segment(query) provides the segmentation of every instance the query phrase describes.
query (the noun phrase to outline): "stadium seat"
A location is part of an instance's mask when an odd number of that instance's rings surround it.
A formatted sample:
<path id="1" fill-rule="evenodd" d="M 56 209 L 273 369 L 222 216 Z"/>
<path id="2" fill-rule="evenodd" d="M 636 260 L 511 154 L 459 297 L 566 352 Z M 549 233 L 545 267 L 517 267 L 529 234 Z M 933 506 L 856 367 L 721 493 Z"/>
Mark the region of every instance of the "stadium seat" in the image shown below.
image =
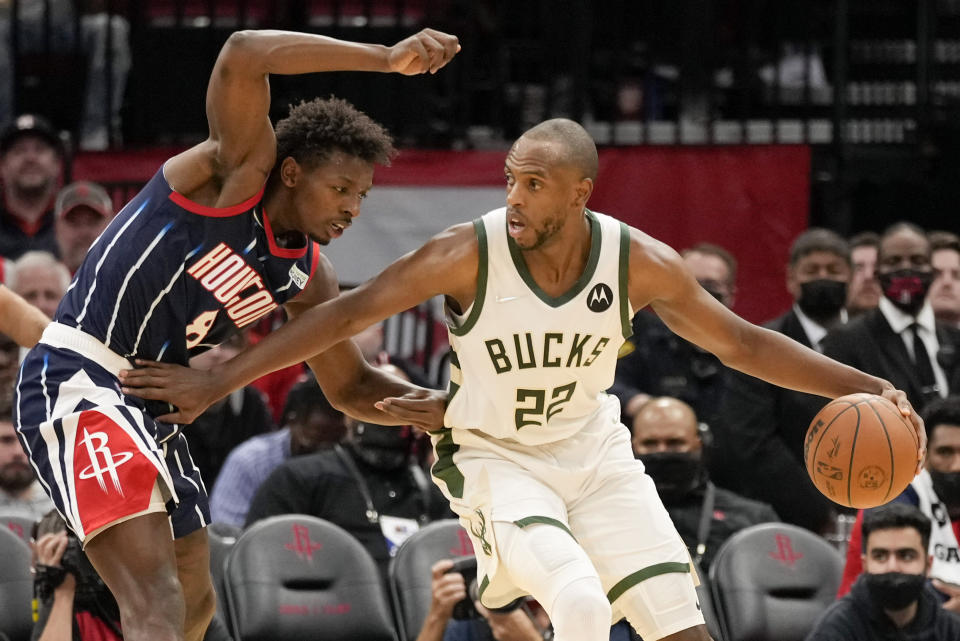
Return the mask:
<path id="1" fill-rule="evenodd" d="M 31 552 L 28 545 L 15 534 L 6 528 L 0 528 L 0 637 L 6 636 L 11 641 L 29 641 L 33 625 L 31 605 L 33 590 L 33 581 L 30 569 Z"/>
<path id="2" fill-rule="evenodd" d="M 432 598 L 431 581 L 431 568 L 434 563 L 443 559 L 472 555 L 473 551 L 469 538 L 456 519 L 446 519 L 431 523 L 408 538 L 399 548 L 389 567 L 389 586 L 397 630 L 401 641 L 411 641 L 416 638 L 429 610 Z"/>
<path id="3" fill-rule="evenodd" d="M 32 518 L 26 516 L 6 515 L 0 515 L 0 526 L 10 531 L 23 541 L 29 543 L 31 532 L 34 522 Z"/>
<path id="4" fill-rule="evenodd" d="M 215 522 L 207 526 L 210 552 L 210 567 L 212 580 L 217 597 L 217 605 L 216 616 L 226 623 L 224 604 L 225 599 L 224 576 L 224 566 L 225 560 L 230 550 L 242 533 L 242 528 L 228 524 Z"/>
<path id="5" fill-rule="evenodd" d="M 233 636 L 236 641 L 331 641 L 347 639 L 354 641 L 397 641 L 387 601 L 376 564 L 362 545 L 343 529 L 319 518 L 305 515 L 282 515 L 259 521 L 243 533 L 227 555 L 225 566 L 226 605 Z"/>
<path id="6" fill-rule="evenodd" d="M 812 628 L 818 616 L 833 602 L 843 569 L 843 558 L 825 539 L 805 529 L 789 524 L 769 523 L 749 527 L 735 534 L 718 551 L 709 573 L 717 613 L 724 641 L 802 641 Z"/>

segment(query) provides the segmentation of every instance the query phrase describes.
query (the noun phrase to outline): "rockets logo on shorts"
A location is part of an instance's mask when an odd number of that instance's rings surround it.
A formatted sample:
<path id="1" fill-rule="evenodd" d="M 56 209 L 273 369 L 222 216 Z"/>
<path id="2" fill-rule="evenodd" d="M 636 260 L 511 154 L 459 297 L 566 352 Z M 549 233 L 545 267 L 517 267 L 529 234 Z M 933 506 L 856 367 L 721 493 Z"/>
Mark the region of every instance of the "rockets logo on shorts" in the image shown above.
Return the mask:
<path id="1" fill-rule="evenodd" d="M 131 437 L 123 428 L 99 411 L 89 410 L 79 413 L 73 455 L 74 485 L 79 515 L 84 531 L 89 533 L 119 518 L 144 510 L 148 507 L 152 488 L 158 473 L 157 469 L 140 450 Z"/>
<path id="2" fill-rule="evenodd" d="M 86 451 L 92 463 L 78 472 L 78 478 L 84 480 L 95 477 L 103 493 L 109 493 L 104 480 L 108 475 L 116 492 L 123 496 L 123 490 L 117 475 L 117 468 L 130 460 L 133 456 L 133 452 L 122 452 L 115 456 L 108 445 L 108 436 L 102 432 L 90 433 L 87 428 L 83 428 L 84 438 L 80 440 L 81 445 L 86 445 Z"/>

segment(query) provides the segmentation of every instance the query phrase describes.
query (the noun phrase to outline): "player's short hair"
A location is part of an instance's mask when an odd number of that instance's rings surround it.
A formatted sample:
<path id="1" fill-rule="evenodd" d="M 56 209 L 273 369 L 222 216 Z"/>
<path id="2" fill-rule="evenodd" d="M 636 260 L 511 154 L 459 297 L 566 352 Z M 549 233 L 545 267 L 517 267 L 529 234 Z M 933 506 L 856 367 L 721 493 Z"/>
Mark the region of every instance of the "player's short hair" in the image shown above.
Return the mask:
<path id="1" fill-rule="evenodd" d="M 684 257 L 691 253 L 697 253 L 714 256 L 721 259 L 727 266 L 729 274 L 728 283 L 733 284 L 736 280 L 738 262 L 731 252 L 720 246 L 715 244 L 704 242 L 700 242 L 684 250 L 680 253 Z"/>
<path id="2" fill-rule="evenodd" d="M 937 230 L 928 233 L 928 237 L 931 247 L 931 251 L 946 250 L 952 250 L 960 253 L 960 236 L 952 232 Z"/>
<path id="3" fill-rule="evenodd" d="M 879 248 L 880 236 L 876 232 L 870 231 L 865 231 L 853 235 L 848 241 L 851 249 L 862 247 L 868 247 Z"/>
<path id="4" fill-rule="evenodd" d="M 876 531 L 913 527 L 921 535 L 922 547 L 924 551 L 928 549 L 931 531 L 931 520 L 915 506 L 899 502 L 894 502 L 865 511 L 862 524 L 862 532 L 863 552 L 867 553 L 869 535 Z"/>
<path id="5" fill-rule="evenodd" d="M 287 157 L 291 157 L 301 164 L 314 167 L 324 162 L 337 151 L 373 164 L 389 165 L 391 159 L 396 153 L 391 136 L 384 127 L 343 99 L 331 97 L 326 99 L 316 99 L 291 106 L 287 117 L 277 122 L 275 129 L 277 141 L 276 167 Z"/>
<path id="6" fill-rule="evenodd" d="M 534 140 L 543 140 L 559 143 L 564 149 L 564 160 L 581 170 L 583 178 L 589 178 L 595 181 L 598 173 L 598 154 L 595 143 L 587 131 L 577 122 L 563 118 L 556 118 L 539 123 L 524 133 L 523 137 Z"/>
<path id="7" fill-rule="evenodd" d="M 822 228 L 810 228 L 799 235 L 794 241 L 790 250 L 789 263 L 791 267 L 795 266 L 801 259 L 814 252 L 826 252 L 834 254 L 844 259 L 847 263 L 851 265 L 850 245 L 838 233 Z"/>
<path id="8" fill-rule="evenodd" d="M 929 436 L 931 439 L 937 427 L 945 425 L 960 426 L 960 396 L 954 395 L 944 398 L 940 398 L 930 402 L 923 409 L 921 413 L 923 419 Z"/>

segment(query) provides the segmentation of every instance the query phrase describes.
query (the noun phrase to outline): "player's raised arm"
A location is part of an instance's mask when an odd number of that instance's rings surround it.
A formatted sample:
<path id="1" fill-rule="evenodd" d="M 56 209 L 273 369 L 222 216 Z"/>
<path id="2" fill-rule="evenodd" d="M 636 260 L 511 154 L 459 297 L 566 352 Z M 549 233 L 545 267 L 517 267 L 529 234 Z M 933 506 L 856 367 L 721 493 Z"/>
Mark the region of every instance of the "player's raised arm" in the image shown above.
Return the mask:
<path id="1" fill-rule="evenodd" d="M 139 369 L 122 371 L 120 376 L 125 392 L 144 398 L 167 401 L 179 408 L 178 412 L 157 419 L 187 424 L 219 398 L 269 372 L 300 362 L 324 351 L 377 322 L 415 306 L 436 295 L 446 295 L 464 310 L 471 305 L 475 294 L 479 260 L 478 241 L 472 224 L 460 224 L 436 236 L 419 249 L 400 258 L 370 281 L 333 299 L 309 309 L 234 358 L 210 370 L 194 370 L 173 364 L 145 363 Z"/>
<path id="2" fill-rule="evenodd" d="M 208 84 L 206 102 L 209 136 L 208 141 L 170 160 L 166 169 L 167 177 L 181 193 L 188 194 L 203 187 L 214 173 L 224 185 L 217 205 L 229 205 L 248 197 L 260 187 L 273 166 L 277 146 L 269 117 L 269 74 L 290 75 L 329 71 L 366 71 L 395 72 L 409 75 L 436 71 L 448 63 L 459 50 L 457 37 L 430 29 L 426 29 L 391 46 L 350 42 L 318 35 L 273 30 L 239 31 L 230 36 L 219 54 Z"/>

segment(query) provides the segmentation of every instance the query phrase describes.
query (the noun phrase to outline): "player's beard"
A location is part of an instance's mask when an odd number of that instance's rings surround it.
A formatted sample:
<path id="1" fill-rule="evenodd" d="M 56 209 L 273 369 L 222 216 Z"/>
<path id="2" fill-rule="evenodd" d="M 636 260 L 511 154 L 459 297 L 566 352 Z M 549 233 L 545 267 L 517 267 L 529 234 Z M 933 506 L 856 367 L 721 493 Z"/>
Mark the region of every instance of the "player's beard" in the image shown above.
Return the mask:
<path id="1" fill-rule="evenodd" d="M 544 220 L 543 224 L 540 228 L 535 230 L 535 242 L 529 247 L 523 247 L 520 249 L 529 250 L 534 250 L 542 247 L 562 230 L 566 219 L 561 215 L 555 215 Z"/>
<path id="2" fill-rule="evenodd" d="M 16 493 L 25 489 L 33 483 L 35 477 L 33 471 L 28 464 L 17 461 L 13 461 L 0 467 L 0 488 L 12 493 Z"/>

